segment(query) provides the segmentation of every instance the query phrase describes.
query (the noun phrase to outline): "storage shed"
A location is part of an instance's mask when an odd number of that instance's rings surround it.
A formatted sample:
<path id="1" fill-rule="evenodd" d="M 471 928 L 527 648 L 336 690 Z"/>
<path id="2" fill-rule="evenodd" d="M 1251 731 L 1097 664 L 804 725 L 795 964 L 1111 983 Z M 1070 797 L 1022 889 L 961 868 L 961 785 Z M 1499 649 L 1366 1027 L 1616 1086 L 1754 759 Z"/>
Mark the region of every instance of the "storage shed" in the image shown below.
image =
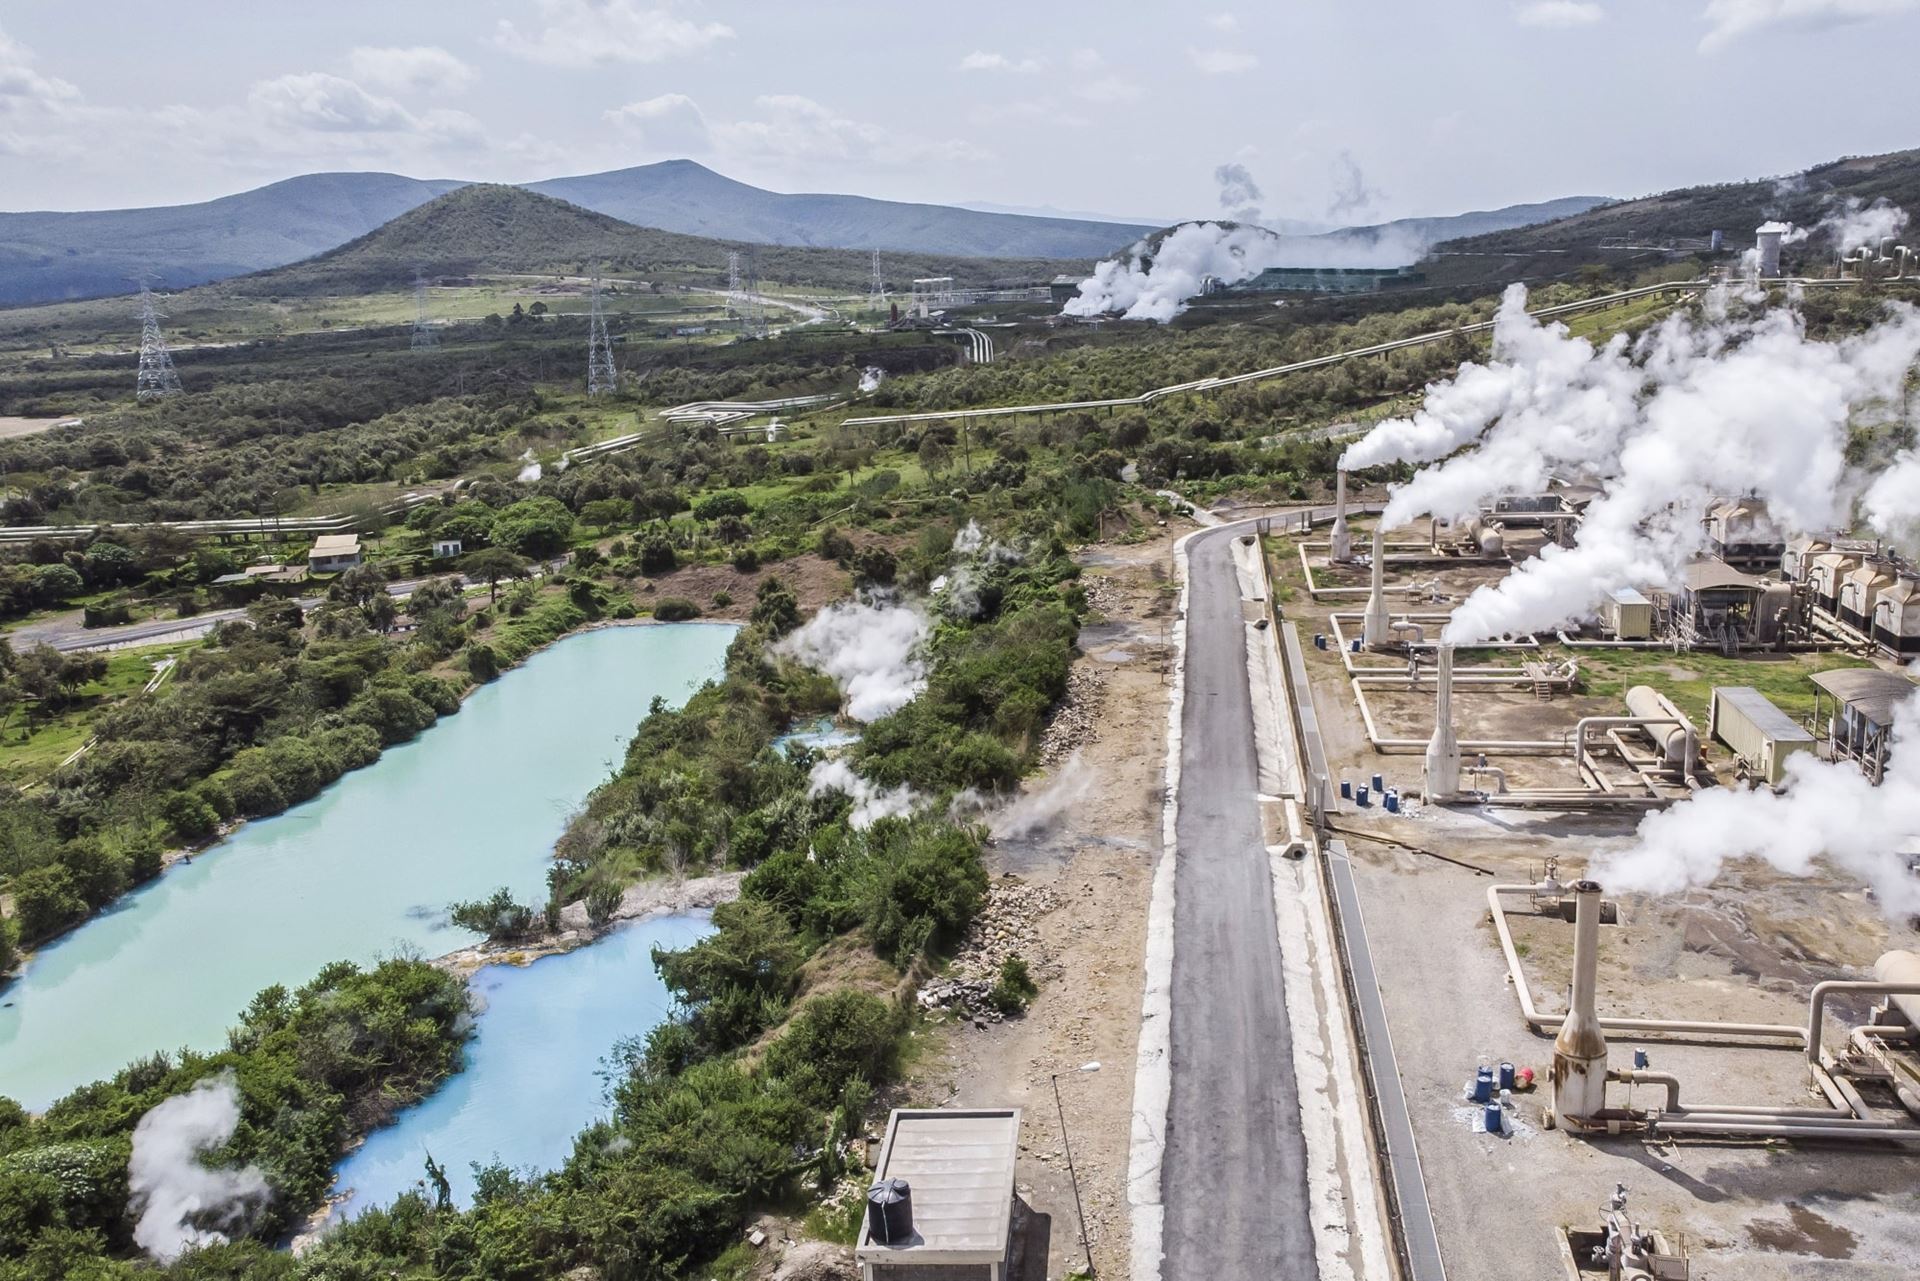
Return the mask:
<path id="1" fill-rule="evenodd" d="M 870 1220 L 863 1221 L 854 1252 L 864 1281 L 1005 1281 L 1011 1259 L 1015 1164 L 1019 1148 L 1020 1109 L 896 1109 L 890 1114 L 884 1144 L 875 1168 L 875 1180 L 903 1179 L 910 1190 L 910 1231 L 898 1242 L 876 1240 Z"/>
<path id="2" fill-rule="evenodd" d="M 1653 606 L 1650 600 L 1635 588 L 1622 588 L 1612 591 L 1602 603 L 1601 618 L 1604 629 L 1617 640 L 1646 640 L 1652 637 Z"/>
<path id="3" fill-rule="evenodd" d="M 1814 735 L 1796 723 L 1754 687 L 1715 687 L 1711 690 L 1708 735 L 1730 747 L 1740 759 L 1748 777 L 1757 777 L 1776 787 L 1784 778 L 1787 759 L 1796 752 L 1811 751 L 1815 746 Z"/>
<path id="4" fill-rule="evenodd" d="M 1916 684 L 1901 673 L 1862 668 L 1821 672 L 1811 678 L 1816 687 L 1815 724 L 1826 731 L 1830 759 L 1854 759 L 1874 784 L 1882 781 L 1892 745 L 1892 730 L 1897 711 L 1915 692 Z"/>
<path id="5" fill-rule="evenodd" d="M 356 534 L 328 534 L 317 538 L 308 555 L 308 569 L 314 573 L 335 573 L 360 565 L 362 557 L 360 542 Z"/>

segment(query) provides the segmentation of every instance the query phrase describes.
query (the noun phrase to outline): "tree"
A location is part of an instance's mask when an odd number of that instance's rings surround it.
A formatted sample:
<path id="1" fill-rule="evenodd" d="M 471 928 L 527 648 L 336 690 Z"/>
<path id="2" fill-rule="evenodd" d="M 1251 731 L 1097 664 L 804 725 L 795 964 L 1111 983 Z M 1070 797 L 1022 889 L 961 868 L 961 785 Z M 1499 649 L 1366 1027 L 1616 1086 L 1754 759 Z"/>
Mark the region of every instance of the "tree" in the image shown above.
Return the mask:
<path id="1" fill-rule="evenodd" d="M 574 519 L 563 504 L 551 497 L 536 497 L 519 501 L 506 508 L 495 518 L 492 531 L 492 542 L 529 557 L 550 557 L 564 549 L 573 531 Z"/>
<path id="2" fill-rule="evenodd" d="M 710 522 L 726 517 L 745 517 L 752 513 L 751 505 L 743 495 L 732 491 L 721 491 L 703 499 L 693 508 L 696 518 Z"/>
<path id="3" fill-rule="evenodd" d="M 602 499 L 586 503 L 580 508 L 580 519 L 584 524 L 600 529 L 603 533 L 626 519 L 632 505 L 619 499 Z"/>
<path id="4" fill-rule="evenodd" d="M 376 594 L 386 594 L 387 575 L 384 569 L 374 563 L 364 563 L 350 567 L 334 582 L 329 591 L 363 610 Z"/>
<path id="5" fill-rule="evenodd" d="M 642 572 L 651 575 L 665 574 L 677 568 L 677 555 L 672 543 L 663 532 L 656 530 L 648 533 L 638 544 L 638 563 Z"/>
<path id="6" fill-rule="evenodd" d="M 755 605 L 750 616 L 752 622 L 767 628 L 771 635 L 777 638 L 785 635 L 799 625 L 800 617 L 796 599 L 793 594 L 778 577 L 770 575 L 759 584 Z"/>
<path id="7" fill-rule="evenodd" d="M 34 572 L 32 593 L 37 603 L 44 605 L 61 603 L 84 591 L 85 584 L 79 573 L 64 564 L 52 564 L 37 567 Z"/>
<path id="8" fill-rule="evenodd" d="M 498 605 L 498 584 L 504 580 L 526 578 L 530 572 L 530 564 L 524 557 L 504 547 L 490 547 L 471 553 L 461 560 L 462 569 L 471 578 L 485 582 L 489 590 L 489 605 Z"/>
<path id="9" fill-rule="evenodd" d="M 16 876 L 13 883 L 16 916 L 22 942 L 30 944 L 39 942 L 84 917 L 87 906 L 75 887 L 71 874 L 63 865 L 55 863 L 31 869 Z"/>

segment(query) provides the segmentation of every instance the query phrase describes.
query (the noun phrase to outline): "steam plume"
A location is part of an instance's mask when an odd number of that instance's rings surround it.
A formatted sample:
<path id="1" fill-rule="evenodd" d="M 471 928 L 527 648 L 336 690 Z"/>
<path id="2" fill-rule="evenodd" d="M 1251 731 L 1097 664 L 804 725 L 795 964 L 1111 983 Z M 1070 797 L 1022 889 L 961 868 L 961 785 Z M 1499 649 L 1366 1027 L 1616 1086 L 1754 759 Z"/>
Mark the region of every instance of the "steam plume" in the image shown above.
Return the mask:
<path id="1" fill-rule="evenodd" d="M 884 789 L 857 774 L 845 761 L 834 759 L 817 762 L 810 773 L 808 794 L 811 798 L 832 790 L 845 794 L 853 800 L 854 807 L 849 816 L 849 825 L 856 830 L 863 830 L 882 818 L 907 817 L 925 801 L 906 783 L 891 789 Z"/>
<path id="2" fill-rule="evenodd" d="M 1219 202 L 1221 207 L 1236 222 L 1258 224 L 1262 219 L 1259 203 L 1262 199 L 1262 192 L 1245 164 L 1230 163 L 1216 166 L 1214 177 L 1219 186 Z"/>
<path id="3" fill-rule="evenodd" d="M 1849 196 L 1834 206 L 1818 225 L 1818 229 L 1829 234 L 1838 250 L 1844 254 L 1861 248 L 1878 249 L 1884 241 L 1898 236 L 1908 226 L 1909 216 L 1906 210 L 1889 202 L 1884 198 L 1877 198 L 1869 205 L 1856 196 Z"/>
<path id="4" fill-rule="evenodd" d="M 1920 835 L 1920 737 L 1912 728 L 1920 719 L 1920 697 L 1908 696 L 1895 708 L 1894 742 L 1883 783 L 1875 787 L 1851 761 L 1823 762 L 1804 752 L 1789 759 L 1785 794 L 1713 788 L 1641 821 L 1633 848 L 1597 859 L 1595 875 L 1613 890 L 1670 893 L 1711 883 L 1730 860 L 1757 856 L 1778 870 L 1797 877 L 1812 874 L 1816 860 L 1825 856 L 1873 888 L 1884 912 L 1896 920 L 1920 912 L 1920 879 L 1908 872 L 1906 851 Z"/>
<path id="5" fill-rule="evenodd" d="M 846 701 L 845 713 L 863 723 L 891 714 L 913 699 L 925 686 L 927 673 L 920 649 L 928 630 L 928 619 L 917 609 L 903 605 L 848 601 L 828 606 L 778 644 L 775 650 L 824 671 L 836 681 Z"/>
<path id="6" fill-rule="evenodd" d="M 226 1232 L 237 1230 L 265 1203 L 271 1192 L 262 1173 L 252 1165 L 239 1170 L 207 1168 L 198 1157 L 230 1140 L 240 1120 L 239 1098 L 232 1073 L 199 1081 L 189 1092 L 164 1100 L 141 1118 L 134 1131 L 128 1174 L 131 1205 L 140 1215 L 134 1231 L 135 1242 L 159 1262 L 170 1263 L 188 1249 L 227 1242 Z"/>
<path id="7" fill-rule="evenodd" d="M 1076 802 L 1088 793 L 1094 781 L 1094 771 L 1082 761 L 1079 751 L 1074 751 L 1042 790 L 1022 795 L 987 819 L 989 827 L 995 839 L 1009 840 L 1026 837 L 1053 824 Z"/>

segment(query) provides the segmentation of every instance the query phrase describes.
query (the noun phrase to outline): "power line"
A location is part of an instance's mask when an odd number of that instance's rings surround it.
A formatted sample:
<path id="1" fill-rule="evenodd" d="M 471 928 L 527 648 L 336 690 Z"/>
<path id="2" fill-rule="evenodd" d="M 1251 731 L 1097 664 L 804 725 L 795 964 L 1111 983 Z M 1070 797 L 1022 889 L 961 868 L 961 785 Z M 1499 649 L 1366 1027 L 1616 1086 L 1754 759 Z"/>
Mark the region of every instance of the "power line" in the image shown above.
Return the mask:
<path id="1" fill-rule="evenodd" d="M 144 279 L 140 288 L 142 335 L 137 375 L 137 400 L 148 401 L 182 393 L 182 385 L 159 325 L 162 315 Z"/>
<path id="2" fill-rule="evenodd" d="M 880 249 L 876 247 L 872 252 L 869 303 L 876 307 L 883 306 L 885 301 L 884 279 L 882 274 Z"/>

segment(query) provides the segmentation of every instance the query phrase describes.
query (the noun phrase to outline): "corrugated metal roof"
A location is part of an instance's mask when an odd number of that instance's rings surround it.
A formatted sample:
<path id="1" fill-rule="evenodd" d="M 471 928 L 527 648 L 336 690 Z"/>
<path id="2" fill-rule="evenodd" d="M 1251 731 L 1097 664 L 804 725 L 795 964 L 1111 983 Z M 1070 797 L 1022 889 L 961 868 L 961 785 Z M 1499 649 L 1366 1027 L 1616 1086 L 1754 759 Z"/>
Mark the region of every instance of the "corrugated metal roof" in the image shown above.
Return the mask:
<path id="1" fill-rule="evenodd" d="M 1776 742 L 1812 742 L 1812 734 L 1798 724 L 1754 687 L 1713 687 L 1712 694 L 1724 703 L 1739 709 L 1756 728 Z"/>
<path id="2" fill-rule="evenodd" d="M 1720 588 L 1743 588 L 1762 589 L 1768 585 L 1765 580 L 1743 573 L 1717 558 L 1710 557 L 1690 562 L 1683 573 L 1684 586 L 1691 591 L 1709 590 Z"/>
<path id="3" fill-rule="evenodd" d="M 1651 605 L 1650 600 L 1637 589 L 1629 587 L 1612 590 L 1610 597 L 1616 604 L 1627 605 Z"/>
<path id="4" fill-rule="evenodd" d="M 325 557 L 347 555 L 359 551 L 360 543 L 357 534 L 330 534 L 318 536 L 309 554 L 313 556 Z"/>
<path id="5" fill-rule="evenodd" d="M 892 1246 L 871 1241 L 863 1220 L 855 1255 L 860 1262 L 984 1264 L 1003 1260 L 1007 1249 L 1019 1138 L 1020 1109 L 897 1109 L 890 1115 L 887 1136 L 875 1178 L 905 1178 L 910 1188 L 914 1235 L 909 1242 Z"/>
<path id="6" fill-rule="evenodd" d="M 1811 679 L 1820 688 L 1881 726 L 1892 724 L 1895 705 L 1909 697 L 1918 686 L 1902 674 L 1873 669 L 1845 669 L 1814 674 Z"/>

